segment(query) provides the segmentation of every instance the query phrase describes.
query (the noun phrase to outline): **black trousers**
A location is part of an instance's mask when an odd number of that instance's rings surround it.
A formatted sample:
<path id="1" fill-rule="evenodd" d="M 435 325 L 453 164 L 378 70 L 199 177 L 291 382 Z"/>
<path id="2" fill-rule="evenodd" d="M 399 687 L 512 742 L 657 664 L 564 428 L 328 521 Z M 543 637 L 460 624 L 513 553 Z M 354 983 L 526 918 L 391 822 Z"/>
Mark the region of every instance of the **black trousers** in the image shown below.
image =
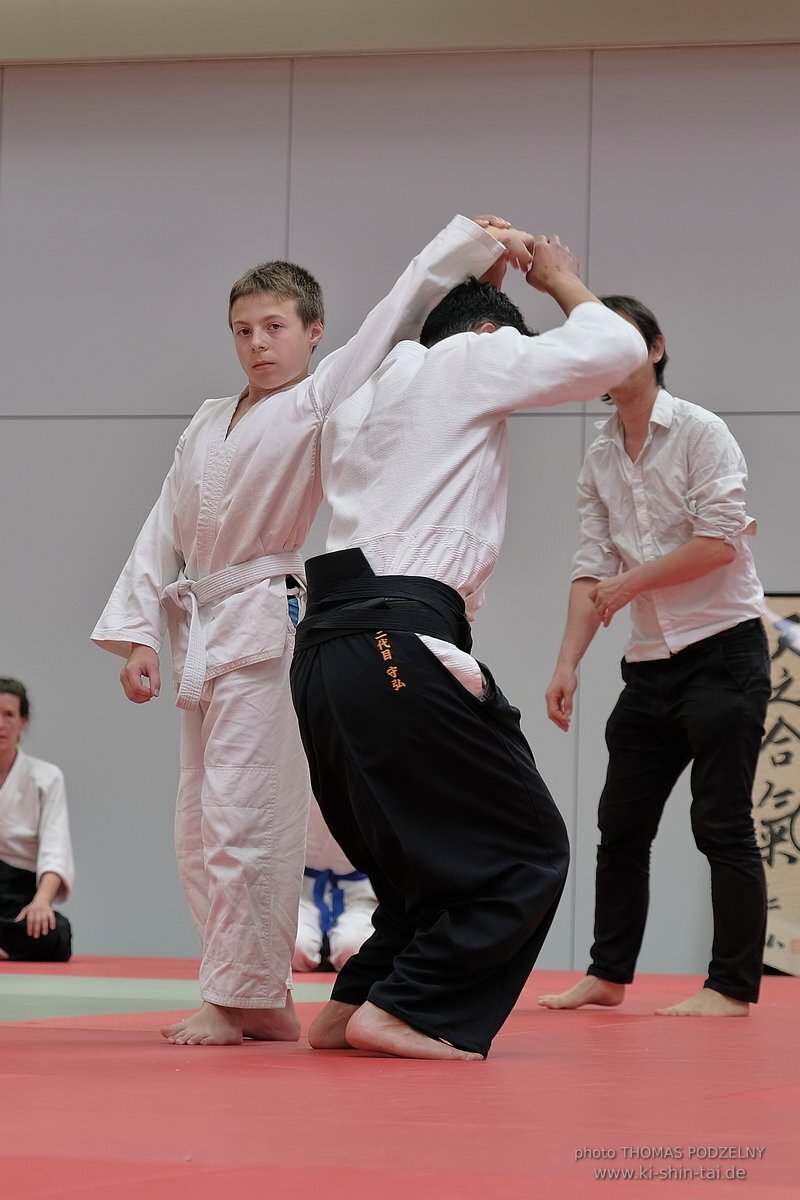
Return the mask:
<path id="1" fill-rule="evenodd" d="M 369 875 L 379 902 L 373 921 L 375 932 L 339 973 L 332 999 L 358 1005 L 367 1000 L 428 1035 L 484 1056 L 513 1006 L 540 951 L 562 893 L 570 856 L 564 823 L 539 773 L 520 727 L 518 711 L 508 703 L 485 668 L 487 687 L 483 701 L 472 696 L 412 632 L 388 632 L 390 661 L 377 643 L 377 629 L 334 638 L 295 653 L 291 675 L 292 689 L 315 794 L 330 829 L 354 866 Z"/>
<path id="2" fill-rule="evenodd" d="M 764 869 L 755 841 L 752 813 L 752 787 L 770 691 L 770 671 L 766 637 L 761 621 L 753 620 L 701 641 L 666 660 L 623 664 L 624 689 L 607 723 L 608 773 L 599 808 L 600 841 L 597 859 L 595 934 L 589 973 L 620 984 L 631 983 L 644 932 L 648 905 L 650 850 L 665 803 L 681 772 L 691 762 L 691 822 L 696 845 L 709 861 L 714 927 L 712 954 L 705 986 L 742 1001 L 757 1001 L 761 979 L 767 903 Z"/>
<path id="3" fill-rule="evenodd" d="M 56 913 L 56 928 L 37 938 L 28 935 L 25 920 L 19 921 L 14 920 L 20 910 L 32 901 L 36 892 L 36 873 L 14 867 L 0 859 L 0 946 L 12 961 L 68 961 L 71 955 L 71 927 L 69 922 L 61 913 Z"/>

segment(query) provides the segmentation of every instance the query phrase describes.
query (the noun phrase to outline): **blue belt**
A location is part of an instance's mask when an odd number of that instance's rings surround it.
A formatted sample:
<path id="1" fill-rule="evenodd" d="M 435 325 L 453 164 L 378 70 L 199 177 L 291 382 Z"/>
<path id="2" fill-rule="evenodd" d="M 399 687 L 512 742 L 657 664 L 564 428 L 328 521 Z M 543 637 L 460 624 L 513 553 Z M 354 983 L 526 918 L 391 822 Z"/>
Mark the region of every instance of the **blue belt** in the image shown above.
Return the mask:
<path id="1" fill-rule="evenodd" d="M 365 880 L 367 876 L 364 872 L 355 871 L 345 874 L 338 874 L 330 870 L 317 870 L 306 866 L 304 875 L 315 880 L 313 892 L 313 900 L 320 913 L 320 925 L 322 933 L 326 934 L 335 923 L 344 910 L 344 893 L 339 886 L 340 880 L 351 881 Z M 330 905 L 326 902 L 325 895 L 326 885 L 330 883 L 332 896 Z"/>

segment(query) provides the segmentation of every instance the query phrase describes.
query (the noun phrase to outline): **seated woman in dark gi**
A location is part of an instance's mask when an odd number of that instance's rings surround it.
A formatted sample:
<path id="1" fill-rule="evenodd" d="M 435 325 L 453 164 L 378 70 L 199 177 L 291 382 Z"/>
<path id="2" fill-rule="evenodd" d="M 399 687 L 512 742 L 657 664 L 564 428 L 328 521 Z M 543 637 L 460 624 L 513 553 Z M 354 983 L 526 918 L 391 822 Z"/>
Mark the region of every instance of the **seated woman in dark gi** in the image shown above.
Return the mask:
<path id="1" fill-rule="evenodd" d="M 53 903 L 66 901 L 73 885 L 74 870 L 63 774 L 57 766 L 25 754 L 19 747 L 19 739 L 28 722 L 30 707 L 25 685 L 12 678 L 0 678 L 0 960 L 31 961 L 68 961 L 71 955 L 71 928 L 68 919 L 53 910 Z"/>

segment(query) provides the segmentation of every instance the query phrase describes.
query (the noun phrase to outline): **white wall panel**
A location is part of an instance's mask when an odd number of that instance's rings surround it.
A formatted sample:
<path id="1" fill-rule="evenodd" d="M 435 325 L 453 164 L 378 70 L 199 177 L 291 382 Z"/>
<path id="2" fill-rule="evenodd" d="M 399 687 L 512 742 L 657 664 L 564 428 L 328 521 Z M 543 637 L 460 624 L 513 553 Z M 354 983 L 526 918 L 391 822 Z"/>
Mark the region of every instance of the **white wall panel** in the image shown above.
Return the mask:
<path id="1" fill-rule="evenodd" d="M 661 321 L 674 362 L 667 370 L 671 390 L 711 409 L 783 411 L 797 407 L 794 364 L 789 353 L 797 333 L 791 283 L 800 273 L 800 240 L 797 236 L 797 198 L 800 181 L 800 46 L 740 49 L 655 50 L 630 53 L 600 52 L 595 55 L 592 131 L 591 216 L 591 285 L 599 291 L 633 293 L 650 306 Z"/>
<path id="2" fill-rule="evenodd" d="M 171 830 L 177 767 L 177 715 L 167 690 L 158 705 L 131 707 L 118 690 L 118 662 L 88 645 L 88 634 L 159 486 L 177 435 L 204 396 L 234 391 L 242 380 L 224 321 L 229 283 L 255 260 L 288 255 L 310 266 L 325 286 L 329 315 L 324 350 L 340 344 L 423 243 L 455 212 L 497 211 L 536 230 L 558 232 L 588 264 L 593 287 L 639 293 L 663 321 L 672 357 L 667 382 L 686 398 L 727 413 L 750 466 L 750 507 L 761 527 L 754 548 L 765 585 L 779 591 L 798 588 L 796 461 L 800 417 L 790 358 L 798 248 L 794 199 L 800 182 L 796 104 L 800 48 L 606 52 L 582 51 L 270 62 L 21 68 L 4 71 L 0 175 L 0 418 L 0 446 L 0 503 L 4 514 L 1 667 L 29 682 L 37 712 L 27 745 L 65 767 L 80 871 L 70 909 L 82 953 L 195 954 L 196 946 L 176 881 Z M 545 720 L 543 698 L 562 631 L 576 529 L 574 483 L 591 423 L 578 408 L 512 418 L 512 485 L 506 546 L 476 630 L 476 646 L 514 703 L 573 838 L 573 865 L 568 891 L 540 964 L 584 967 L 591 938 L 597 801 L 605 771 L 603 728 L 618 691 L 625 618 L 599 634 L 584 663 L 575 728 L 566 737 Z M 691 840 L 685 779 L 670 802 L 654 852 L 651 916 L 641 962 L 643 970 L 704 971 L 711 937 L 707 871 Z M 561 320 L 551 303 L 513 278 L 508 290 L 541 329 Z M 327 517 L 315 524 L 307 552 L 322 550 Z"/>
<path id="3" fill-rule="evenodd" d="M 575 527 L 574 482 L 582 456 L 582 417 L 552 410 L 547 413 L 516 415 L 510 419 L 511 477 L 506 537 L 500 562 L 490 582 L 484 606 L 474 626 L 474 653 L 492 669 L 502 691 L 522 713 L 522 727 L 534 752 L 537 765 L 564 818 L 574 849 L 576 826 L 575 793 L 575 735 L 565 735 L 547 720 L 543 696 L 553 670 L 564 622 Z M 574 899 L 574 862 L 564 896 L 538 964 L 543 967 L 567 969 L 571 964 Z"/>
<path id="4" fill-rule="evenodd" d="M 748 493 L 748 510 L 758 523 L 758 532 L 751 545 L 765 591 L 782 592 L 800 592 L 800 541 L 798 534 L 800 507 L 798 500 L 798 458 L 800 454 L 800 411 L 783 414 L 737 414 L 727 418 L 727 422 L 743 451 L 747 462 L 749 476 Z"/>
<path id="5" fill-rule="evenodd" d="M 318 273 L 326 294 L 328 317 L 324 350 L 342 344 L 366 310 L 379 300 L 409 260 L 454 213 L 497 213 L 534 232 L 557 232 L 581 257 L 586 251 L 590 57 L 587 53 L 531 53 L 521 54 L 437 57 L 307 60 L 295 66 L 290 238 L 290 255 Z M 508 290 L 535 326 L 546 328 L 559 323 L 560 314 L 552 302 L 509 274 Z"/>
<path id="6" fill-rule="evenodd" d="M 0 362 L 0 413 L 177 414 L 193 411 L 204 397 L 236 391 L 241 375 L 226 326 L 228 292 L 233 281 L 255 261 L 285 255 L 290 64 L 269 62 L 8 69 L 4 74 L 0 185 Z"/>
<path id="7" fill-rule="evenodd" d="M 77 864 L 76 891 L 66 910 L 75 925 L 75 949 L 82 953 L 194 955 L 198 947 L 184 910 L 174 859 L 172 829 L 177 774 L 177 716 L 168 682 L 159 701 L 137 707 L 125 700 L 117 678 L 122 660 L 92 646 L 88 638 L 170 464 L 182 423 L 168 420 L 5 420 L 0 421 L 0 510 L 4 515 L 2 595 L 0 599 L 1 673 L 20 677 L 30 688 L 34 716 L 24 742 L 31 753 L 59 764 L 66 777 Z"/>

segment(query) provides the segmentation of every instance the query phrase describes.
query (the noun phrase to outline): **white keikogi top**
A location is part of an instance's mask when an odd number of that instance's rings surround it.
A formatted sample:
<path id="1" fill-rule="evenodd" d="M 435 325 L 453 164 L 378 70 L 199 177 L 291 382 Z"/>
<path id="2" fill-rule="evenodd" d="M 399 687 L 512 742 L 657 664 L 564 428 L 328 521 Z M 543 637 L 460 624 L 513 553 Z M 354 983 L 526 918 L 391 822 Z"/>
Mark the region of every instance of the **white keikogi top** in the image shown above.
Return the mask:
<path id="1" fill-rule="evenodd" d="M 11 866 L 36 873 L 37 883 L 46 872 L 53 872 L 61 877 L 62 885 L 54 899 L 56 903 L 68 899 L 74 882 L 74 863 L 69 827 L 65 783 L 61 770 L 51 763 L 29 756 L 18 749 L 14 763 L 0 790 L 0 858 Z"/>
<path id="2" fill-rule="evenodd" d="M 676 398 L 662 388 L 655 399 L 646 442 L 634 463 L 625 452 L 623 430 L 616 413 L 602 425 L 602 431 L 588 449 L 579 478 L 580 544 L 573 563 L 572 578 L 603 578 L 663 556 L 696 536 L 724 539 L 737 550 L 734 561 L 694 581 L 636 596 L 631 605 L 632 630 L 624 655 L 629 662 L 663 659 L 694 643 L 762 614 L 764 594 L 746 537 L 756 533 L 756 523 L 745 512 L 747 469 L 741 450 L 723 420 L 706 409 Z"/>
<path id="3" fill-rule="evenodd" d="M 483 275 L 504 251 L 497 240 L 469 219 L 458 215 L 412 262 L 390 293 L 368 316 L 357 334 L 343 347 L 325 358 L 311 377 L 256 404 L 225 438 L 239 397 L 206 400 L 179 441 L 173 465 L 91 638 L 105 649 L 127 657 L 132 642 L 160 649 L 168 623 L 173 649 L 173 668 L 180 707 L 195 708 L 204 681 L 229 670 L 282 655 L 290 638 L 284 574 L 304 574 L 300 552 L 322 497 L 318 457 L 323 420 L 367 379 L 398 339 L 417 335 L 428 312 L 450 289 L 471 274 Z"/>
<path id="4" fill-rule="evenodd" d="M 602 394 L 646 361 L 646 344 L 632 325 L 598 302 L 577 305 L 562 327 L 531 338 L 507 327 L 485 334 L 463 333 L 446 338 L 429 349 L 414 341 L 396 345 L 373 376 L 331 416 L 323 431 L 321 459 L 325 494 L 333 512 L 327 551 L 360 546 L 375 573 L 431 577 L 450 586 L 464 597 L 468 619 L 473 619 L 483 599 L 485 585 L 497 562 L 504 534 L 508 483 L 507 418 L 512 411 L 588 400 Z M 473 691 L 480 688 L 476 662 L 448 644 L 422 638 Z"/>

